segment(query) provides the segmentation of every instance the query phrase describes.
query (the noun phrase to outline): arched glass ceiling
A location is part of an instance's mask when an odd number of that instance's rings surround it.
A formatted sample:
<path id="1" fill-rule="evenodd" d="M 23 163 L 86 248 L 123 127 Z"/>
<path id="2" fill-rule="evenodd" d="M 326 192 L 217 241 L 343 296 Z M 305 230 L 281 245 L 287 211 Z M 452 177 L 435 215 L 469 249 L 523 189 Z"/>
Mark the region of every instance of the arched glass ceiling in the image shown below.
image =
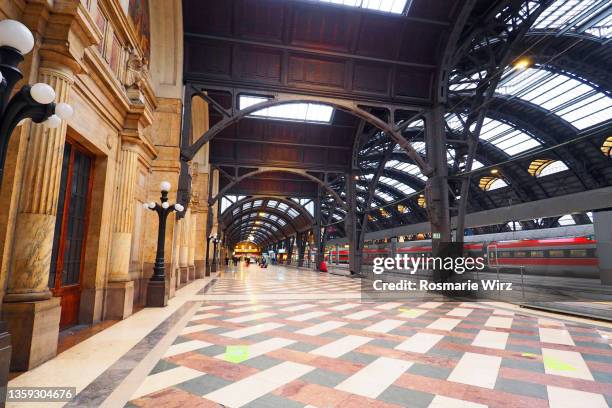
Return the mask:
<path id="1" fill-rule="evenodd" d="M 252 223 L 256 223 L 256 220 L 253 219 L 259 215 L 255 213 L 251 213 L 253 214 L 246 215 L 242 217 L 241 217 L 239 222 L 240 224 L 244 224 L 252 222 Z M 275 232 L 279 230 L 277 226 L 271 223 L 264 220 L 263 223 Z"/>
<path id="2" fill-rule="evenodd" d="M 418 178 L 424 181 L 428 179 L 421 172 L 419 168 L 414 164 L 401 161 L 397 160 L 389 160 L 385 165 L 386 168 L 391 168 Z"/>
<path id="3" fill-rule="evenodd" d="M 309 0 L 316 2 L 336 4 L 357 8 L 367 9 L 396 14 L 402 14 L 405 10 L 408 0 Z"/>
<path id="4" fill-rule="evenodd" d="M 604 38 L 609 38 L 612 34 L 612 17 L 607 10 L 607 6 L 609 6 L 609 1 L 605 0 L 557 0 L 544 10 L 533 26 L 531 30 L 566 30 L 570 32 L 581 33 L 587 33 L 594 36 Z"/>
<path id="5" fill-rule="evenodd" d="M 257 117 L 261 118 L 303 122 L 322 123 L 330 123 L 331 121 L 334 109 L 330 106 L 321 104 L 311 103 L 290 103 L 266 108 L 257 111 L 249 115 L 251 117 Z M 262 102 L 269 100 L 269 98 L 257 96 L 240 95 L 239 100 L 239 109 L 241 110 Z"/>
<path id="6" fill-rule="evenodd" d="M 296 198 L 291 198 L 291 200 L 297 203 L 305 209 L 310 215 L 314 217 L 314 203 L 312 199 Z"/>
<path id="7" fill-rule="evenodd" d="M 550 175 L 569 170 L 568 166 L 564 162 L 559 160 L 543 159 L 536 159 L 529 165 L 528 172 L 532 175 L 539 178 L 545 176 Z"/>
<path id="8" fill-rule="evenodd" d="M 294 219 L 300 215 L 300 214 L 296 209 L 281 201 L 272 199 L 268 200 L 262 199 L 257 199 L 252 201 L 249 201 L 236 208 L 232 211 L 232 215 L 236 216 L 240 213 L 254 208 L 261 208 L 263 212 L 266 208 L 275 209 L 280 212 L 285 213 L 289 218 Z"/>
<path id="9" fill-rule="evenodd" d="M 232 195 L 226 195 L 228 196 L 223 196 L 221 199 L 221 213 L 225 212 L 226 210 L 238 201 L 242 200 L 246 196 Z"/>
<path id="10" fill-rule="evenodd" d="M 480 135 L 480 139 L 488 142 L 504 152 L 510 156 L 512 156 L 534 148 L 541 146 L 540 142 L 531 136 L 505 123 L 489 118 L 484 119 Z M 447 116 L 447 123 L 450 128 L 456 131 L 462 131 L 463 127 L 462 122 L 455 113 Z M 482 167 L 482 163 L 474 163 L 472 170 Z"/>
<path id="11" fill-rule="evenodd" d="M 612 118 L 612 99 L 588 85 L 566 75 L 550 72 L 544 69 L 529 68 L 521 70 L 508 69 L 504 74 L 496 91 L 502 94 L 514 96 L 532 103 L 557 115 L 581 130 L 605 121 Z"/>

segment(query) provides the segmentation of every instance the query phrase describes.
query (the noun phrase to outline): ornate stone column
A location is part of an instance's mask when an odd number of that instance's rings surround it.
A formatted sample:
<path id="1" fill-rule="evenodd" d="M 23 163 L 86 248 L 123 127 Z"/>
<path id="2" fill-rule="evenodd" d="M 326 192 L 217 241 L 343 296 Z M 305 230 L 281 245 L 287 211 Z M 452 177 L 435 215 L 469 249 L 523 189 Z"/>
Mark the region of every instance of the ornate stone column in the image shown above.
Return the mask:
<path id="1" fill-rule="evenodd" d="M 134 195 L 138 166 L 138 153 L 128 145 L 122 147 L 119 159 L 119 168 L 116 180 L 116 203 L 115 214 L 111 244 L 110 272 L 108 281 L 107 304 L 107 318 L 116 319 L 124 319 L 132 314 L 133 307 L 134 283 L 129 275 L 134 211 Z"/>
<path id="2" fill-rule="evenodd" d="M 65 139 L 67 126 L 64 120 L 59 128 L 51 129 L 39 124 L 32 125 L 25 153 L 23 176 L 23 186 L 16 223 L 13 253 L 2 314 L 7 323 L 13 342 L 12 370 L 26 371 L 55 356 L 57 351 L 60 315 L 60 298 L 52 297 L 49 288 L 49 276 L 56 218 Z M 56 93 L 56 102 L 69 102 L 68 97 L 74 78 L 73 71 L 67 67 L 54 64 L 47 64 L 39 69 L 39 81 L 51 85 Z"/>
<path id="3" fill-rule="evenodd" d="M 196 227 L 198 219 L 198 214 L 194 212 L 191 212 L 190 226 L 189 233 L 188 261 L 189 276 L 189 280 L 192 281 L 196 279 L 195 253 Z"/>
<path id="4" fill-rule="evenodd" d="M 181 286 L 189 282 L 189 243 L 191 216 L 191 209 L 188 209 L 183 220 L 183 226 L 181 230 L 180 237 L 179 260 L 180 276 L 181 282 Z"/>

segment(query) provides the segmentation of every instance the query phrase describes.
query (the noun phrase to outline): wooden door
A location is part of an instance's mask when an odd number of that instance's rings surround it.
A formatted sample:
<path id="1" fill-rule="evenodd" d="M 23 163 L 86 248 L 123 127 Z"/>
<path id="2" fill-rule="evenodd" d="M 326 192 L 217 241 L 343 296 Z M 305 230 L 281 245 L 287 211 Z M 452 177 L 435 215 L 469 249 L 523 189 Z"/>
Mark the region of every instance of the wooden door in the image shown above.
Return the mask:
<path id="1" fill-rule="evenodd" d="M 74 144 L 67 141 L 65 145 L 55 230 L 49 286 L 55 296 L 61 297 L 61 310 L 60 329 L 77 324 L 78 320 L 82 277 L 91 193 L 91 177 L 93 158 Z"/>

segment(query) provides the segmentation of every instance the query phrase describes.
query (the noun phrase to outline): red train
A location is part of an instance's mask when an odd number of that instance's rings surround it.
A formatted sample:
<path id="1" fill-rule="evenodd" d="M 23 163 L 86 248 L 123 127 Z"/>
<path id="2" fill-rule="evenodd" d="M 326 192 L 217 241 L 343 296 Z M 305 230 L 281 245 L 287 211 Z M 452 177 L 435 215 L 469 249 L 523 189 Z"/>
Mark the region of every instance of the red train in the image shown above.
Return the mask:
<path id="1" fill-rule="evenodd" d="M 472 242 L 464 244 L 465 255 L 473 257 L 484 257 L 490 271 L 513 272 L 518 273 L 522 265 L 526 274 L 591 278 L 599 278 L 600 273 L 596 250 L 597 241 L 584 237 L 532 239 L 505 241 L 494 241 Z M 393 257 L 397 254 L 407 254 L 413 256 L 431 256 L 431 240 L 397 243 L 367 245 L 364 249 L 363 265 L 371 265 L 375 257 Z M 340 252 L 340 263 L 348 263 L 348 250 L 343 248 Z M 334 262 L 336 258 L 336 251 L 332 250 L 329 254 Z"/>

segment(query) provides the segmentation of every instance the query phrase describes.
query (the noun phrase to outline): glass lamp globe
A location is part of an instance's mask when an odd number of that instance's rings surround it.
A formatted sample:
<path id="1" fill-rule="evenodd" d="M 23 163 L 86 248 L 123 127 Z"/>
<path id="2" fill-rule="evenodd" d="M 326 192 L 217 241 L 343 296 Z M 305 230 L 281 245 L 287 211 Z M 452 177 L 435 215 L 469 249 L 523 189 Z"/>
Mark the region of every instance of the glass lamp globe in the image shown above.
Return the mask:
<path id="1" fill-rule="evenodd" d="M 55 92 L 52 87 L 47 84 L 43 83 L 36 83 L 31 87 L 30 92 L 31 97 L 37 102 L 41 104 L 48 104 L 54 101 L 55 97 Z"/>
<path id="2" fill-rule="evenodd" d="M 149 202 L 148 204 L 148 208 L 150 209 L 154 209 L 156 204 L 154 203 L 156 202 Z"/>
<path id="3" fill-rule="evenodd" d="M 175 210 L 179 212 L 181 212 L 185 209 L 184 208 L 181 204 L 176 203 L 178 204 L 175 204 Z"/>
<path id="4" fill-rule="evenodd" d="M 57 115 L 53 114 L 44 122 L 44 125 L 48 127 L 53 129 L 58 128 L 61 124 L 61 120 Z"/>
<path id="5" fill-rule="evenodd" d="M 143 203 L 142 205 L 144 209 L 149 209 L 149 203 Z"/>
<path id="6" fill-rule="evenodd" d="M 34 45 L 34 37 L 28 28 L 20 22 L 13 20 L 8 19 L 0 21 L 0 46 L 8 46 L 16 49 L 23 55 L 29 53 L 32 49 Z"/>
<path id="7" fill-rule="evenodd" d="M 169 207 L 169 203 L 167 202 L 163 202 L 161 206 L 163 207 L 161 208 L 167 209 Z"/>
<path id="8" fill-rule="evenodd" d="M 62 102 L 63 103 L 58 103 L 55 108 L 55 113 L 63 120 L 67 120 L 71 118 L 74 112 L 73 108 L 69 104 Z"/>
<path id="9" fill-rule="evenodd" d="M 160 184 L 160 190 L 164 192 L 166 192 L 170 191 L 171 185 L 168 181 L 162 181 Z"/>

